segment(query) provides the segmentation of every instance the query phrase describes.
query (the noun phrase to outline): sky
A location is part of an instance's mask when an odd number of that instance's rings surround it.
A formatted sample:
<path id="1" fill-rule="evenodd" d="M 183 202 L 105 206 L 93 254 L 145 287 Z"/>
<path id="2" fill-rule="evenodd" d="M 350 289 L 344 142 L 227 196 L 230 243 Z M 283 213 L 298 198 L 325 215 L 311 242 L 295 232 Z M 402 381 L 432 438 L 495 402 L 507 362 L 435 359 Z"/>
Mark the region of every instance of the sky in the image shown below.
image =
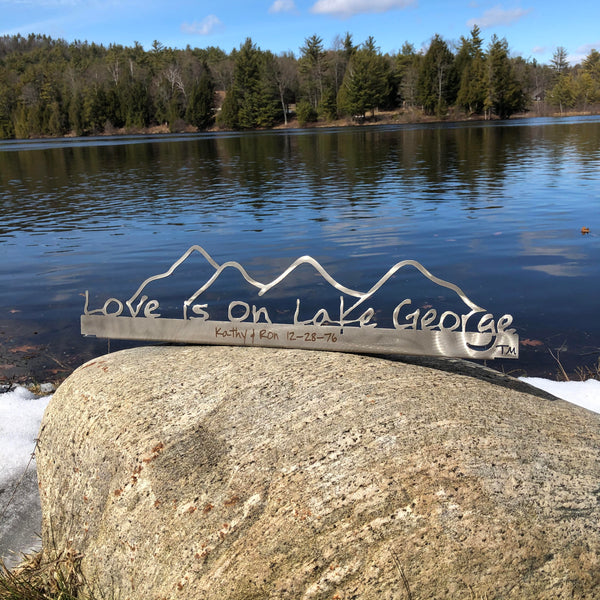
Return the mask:
<path id="1" fill-rule="evenodd" d="M 137 40 L 147 51 L 155 40 L 173 48 L 218 46 L 227 52 L 239 47 L 248 37 L 262 49 L 276 53 L 291 51 L 297 55 L 306 38 L 315 35 L 321 37 L 326 48 L 334 47 L 336 36 L 343 38 L 348 31 L 357 45 L 372 35 L 381 51 L 391 53 L 400 51 L 405 41 L 413 44 L 417 50 L 426 49 L 433 35 L 439 33 L 448 43 L 458 43 L 461 36 L 467 36 L 475 23 L 480 26 L 486 47 L 493 34 L 508 40 L 510 54 L 548 64 L 558 46 L 565 48 L 571 64 L 579 63 L 593 48 L 600 49 L 600 0 L 463 0 L 320 0 L 149 0 L 0 0 L 0 35 L 44 34 L 70 42 L 78 40 L 108 45 L 114 43 L 131 47 Z"/>

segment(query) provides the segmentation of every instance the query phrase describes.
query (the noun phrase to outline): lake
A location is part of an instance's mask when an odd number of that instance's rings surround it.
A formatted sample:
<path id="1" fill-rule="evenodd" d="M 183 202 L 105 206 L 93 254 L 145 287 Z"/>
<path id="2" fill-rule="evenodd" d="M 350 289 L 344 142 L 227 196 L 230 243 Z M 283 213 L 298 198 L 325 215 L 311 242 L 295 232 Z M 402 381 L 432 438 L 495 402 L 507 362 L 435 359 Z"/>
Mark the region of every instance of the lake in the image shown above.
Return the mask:
<path id="1" fill-rule="evenodd" d="M 199 243 L 217 261 L 237 260 L 258 280 L 273 280 L 298 257 L 308 254 L 318 260 L 337 281 L 355 289 L 367 289 L 394 264 L 405 259 L 417 260 L 438 277 L 458 285 L 475 302 L 495 315 L 510 313 L 522 342 L 519 359 L 490 361 L 487 365 L 517 375 L 555 376 L 559 366 L 549 353 L 554 352 L 568 371 L 598 362 L 600 343 L 600 117 L 381 126 L 265 132 L 15 141 L 0 142 L 0 378 L 54 380 L 109 348 L 106 340 L 81 337 L 79 323 L 86 289 L 90 291 L 90 306 L 99 307 L 109 297 L 129 298 L 145 278 L 165 270 L 191 246 Z M 168 284 L 173 306 L 187 296 L 193 265 Z M 424 307 L 440 298 L 420 295 L 419 283 L 406 280 L 406 295 Z M 318 305 L 321 288 L 307 276 L 296 281 L 303 294 L 312 292 Z M 233 299 L 236 293 L 234 281 L 221 292 Z M 132 344 L 112 341 L 111 351 Z M 398 298 L 388 298 L 390 310 Z"/>

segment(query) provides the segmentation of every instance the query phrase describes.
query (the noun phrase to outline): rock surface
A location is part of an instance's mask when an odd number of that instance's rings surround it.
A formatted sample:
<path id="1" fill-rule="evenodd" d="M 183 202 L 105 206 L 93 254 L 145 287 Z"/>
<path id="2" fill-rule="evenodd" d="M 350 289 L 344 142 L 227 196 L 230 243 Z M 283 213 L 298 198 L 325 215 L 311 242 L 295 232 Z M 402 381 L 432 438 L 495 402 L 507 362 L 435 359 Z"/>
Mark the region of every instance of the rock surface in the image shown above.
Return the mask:
<path id="1" fill-rule="evenodd" d="M 121 598 L 149 600 L 163 598 L 250 600 L 262 598 L 283 599 L 547 599 L 600 598 L 600 416 L 544 394 L 524 384 L 481 368 L 453 367 L 457 373 L 377 357 L 304 351 L 221 347 L 153 347 L 123 351 L 96 359 L 79 368 L 55 393 L 43 421 L 37 462 L 43 513 L 44 550 L 71 548 L 83 554 L 82 568 L 89 581 Z"/>

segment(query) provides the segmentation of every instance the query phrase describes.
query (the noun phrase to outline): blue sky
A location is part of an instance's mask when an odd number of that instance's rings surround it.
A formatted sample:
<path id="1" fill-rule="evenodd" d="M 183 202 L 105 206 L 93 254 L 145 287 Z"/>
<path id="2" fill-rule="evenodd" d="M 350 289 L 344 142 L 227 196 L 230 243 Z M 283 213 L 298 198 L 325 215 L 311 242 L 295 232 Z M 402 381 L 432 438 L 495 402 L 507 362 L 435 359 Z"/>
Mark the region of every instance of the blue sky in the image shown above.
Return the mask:
<path id="1" fill-rule="evenodd" d="M 467 35 L 475 22 L 481 27 L 486 45 L 494 33 L 507 39 L 512 54 L 548 63 L 558 45 L 566 48 L 570 61 L 579 62 L 593 48 L 600 49 L 600 0 L 522 0 L 222 0 L 210 2 L 199 0 L 0 0 L 0 35 L 39 33 L 72 41 L 77 39 L 105 44 L 114 43 L 131 46 L 137 40 L 148 50 L 154 40 L 175 48 L 218 46 L 228 52 L 249 37 L 263 49 L 277 53 L 290 50 L 297 54 L 306 37 L 316 34 L 322 38 L 326 47 L 331 47 L 336 36 L 350 32 L 356 44 L 372 35 L 383 52 L 399 51 L 406 40 L 419 49 L 426 46 L 436 32 L 449 42 L 459 41 L 461 35 Z"/>

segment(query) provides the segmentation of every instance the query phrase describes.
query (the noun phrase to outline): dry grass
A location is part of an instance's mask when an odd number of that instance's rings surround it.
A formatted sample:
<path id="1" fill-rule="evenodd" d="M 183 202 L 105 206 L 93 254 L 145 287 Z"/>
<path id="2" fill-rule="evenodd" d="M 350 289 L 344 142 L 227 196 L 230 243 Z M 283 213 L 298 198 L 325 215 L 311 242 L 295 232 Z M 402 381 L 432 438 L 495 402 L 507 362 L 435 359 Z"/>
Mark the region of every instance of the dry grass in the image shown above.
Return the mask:
<path id="1" fill-rule="evenodd" d="M 589 379 L 593 379 L 600 380 L 600 356 L 597 360 L 596 364 L 591 366 L 583 366 L 576 367 L 574 372 L 575 378 L 571 378 L 562 364 L 560 354 L 564 347 L 564 342 L 561 347 L 553 349 L 549 347 L 547 347 L 548 352 L 557 364 L 558 368 L 557 379 L 559 381 L 585 381 Z"/>
<path id="2" fill-rule="evenodd" d="M 84 591 L 90 588 L 82 574 L 80 568 L 81 556 L 70 552 L 62 553 L 55 557 L 47 557 L 43 551 L 32 555 L 25 555 L 22 564 L 11 571 L 0 560 L 0 600 L 95 600 L 105 596 L 91 593 Z"/>
<path id="3" fill-rule="evenodd" d="M 584 381 L 589 379 L 593 379 L 600 380 L 600 359 L 599 357 L 597 364 L 591 367 L 588 366 L 584 367 L 576 367 L 575 372 L 580 381 Z"/>

